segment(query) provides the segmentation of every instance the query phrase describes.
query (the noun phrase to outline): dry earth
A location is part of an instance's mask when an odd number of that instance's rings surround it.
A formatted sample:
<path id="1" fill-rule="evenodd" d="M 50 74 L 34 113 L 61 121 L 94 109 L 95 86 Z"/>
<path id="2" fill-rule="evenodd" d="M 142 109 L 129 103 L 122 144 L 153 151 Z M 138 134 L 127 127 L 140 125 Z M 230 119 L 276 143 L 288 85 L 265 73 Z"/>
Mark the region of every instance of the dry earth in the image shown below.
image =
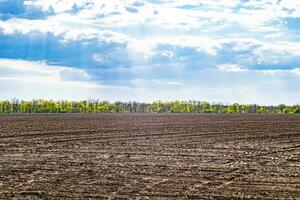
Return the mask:
<path id="1" fill-rule="evenodd" d="M 56 114 L 33 114 L 31 115 L 0 115 L 0 198 L 7 199 L 124 199 L 300 199 L 300 116 L 294 115 L 224 115 L 156 114 Z"/>

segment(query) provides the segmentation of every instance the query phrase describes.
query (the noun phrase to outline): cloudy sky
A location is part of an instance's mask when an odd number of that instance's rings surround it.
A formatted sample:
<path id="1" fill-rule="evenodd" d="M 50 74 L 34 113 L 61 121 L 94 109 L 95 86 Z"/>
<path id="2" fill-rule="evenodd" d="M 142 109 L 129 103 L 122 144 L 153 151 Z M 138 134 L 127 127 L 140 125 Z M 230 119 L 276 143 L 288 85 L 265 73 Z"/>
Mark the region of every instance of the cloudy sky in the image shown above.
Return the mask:
<path id="1" fill-rule="evenodd" d="M 76 100 L 85 99 L 116 100 L 127 101 L 134 100 L 147 102 L 160 99 L 165 101 L 177 99 L 182 100 L 206 100 L 210 102 L 276 104 L 300 104 L 300 0 L 109 0 L 0 0 L 0 99 L 11 99 L 15 97 L 21 99 L 65 99 Z"/>

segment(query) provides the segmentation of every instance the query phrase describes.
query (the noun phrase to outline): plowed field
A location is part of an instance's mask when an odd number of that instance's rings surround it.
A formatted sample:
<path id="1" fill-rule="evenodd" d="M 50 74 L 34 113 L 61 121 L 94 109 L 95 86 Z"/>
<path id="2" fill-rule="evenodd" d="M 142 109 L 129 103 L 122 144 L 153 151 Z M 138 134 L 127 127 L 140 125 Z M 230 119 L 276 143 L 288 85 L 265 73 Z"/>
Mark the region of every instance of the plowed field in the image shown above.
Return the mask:
<path id="1" fill-rule="evenodd" d="M 163 114 L 165 115 L 135 114 L 63 114 L 51 115 L 34 114 L 30 115 L 0 115 L 0 198 L 5 199 L 126 199 L 269 199 L 300 199 L 300 116 L 294 115 L 213 115 Z"/>

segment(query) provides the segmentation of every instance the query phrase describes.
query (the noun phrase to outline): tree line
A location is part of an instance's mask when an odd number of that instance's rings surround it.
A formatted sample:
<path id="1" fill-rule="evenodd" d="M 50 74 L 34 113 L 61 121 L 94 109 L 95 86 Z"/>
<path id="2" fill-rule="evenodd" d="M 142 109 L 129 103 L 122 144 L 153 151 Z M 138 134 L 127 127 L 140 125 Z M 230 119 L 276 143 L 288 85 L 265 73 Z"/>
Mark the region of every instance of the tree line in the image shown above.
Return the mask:
<path id="1" fill-rule="evenodd" d="M 254 105 L 242 104 L 230 104 L 230 105 L 219 103 L 211 103 L 204 101 L 171 101 L 169 102 L 155 101 L 151 103 L 127 102 L 118 102 L 112 103 L 105 101 L 94 100 L 80 101 L 68 101 L 38 100 L 25 101 L 14 99 L 10 101 L 6 100 L 0 100 L 0 113 L 284 113 L 291 114 L 300 113 L 300 105 L 296 105 L 292 106 L 283 104 L 275 106 L 265 106 L 253 104 Z"/>

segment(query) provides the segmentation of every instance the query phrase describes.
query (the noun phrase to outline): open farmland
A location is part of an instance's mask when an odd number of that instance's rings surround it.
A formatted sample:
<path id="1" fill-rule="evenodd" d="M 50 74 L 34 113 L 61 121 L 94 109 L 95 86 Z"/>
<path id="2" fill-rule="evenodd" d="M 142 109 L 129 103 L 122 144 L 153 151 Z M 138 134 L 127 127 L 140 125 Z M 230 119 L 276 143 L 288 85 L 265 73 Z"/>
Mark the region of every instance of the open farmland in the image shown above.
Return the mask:
<path id="1" fill-rule="evenodd" d="M 69 199 L 73 198 L 80 199 L 90 198 L 109 199 L 241 199 L 300 199 L 300 116 L 294 115 L 232 115 L 152 114 L 44 114 L 35 114 L 31 115 L 0 115 L 0 198 L 5 199 Z"/>

